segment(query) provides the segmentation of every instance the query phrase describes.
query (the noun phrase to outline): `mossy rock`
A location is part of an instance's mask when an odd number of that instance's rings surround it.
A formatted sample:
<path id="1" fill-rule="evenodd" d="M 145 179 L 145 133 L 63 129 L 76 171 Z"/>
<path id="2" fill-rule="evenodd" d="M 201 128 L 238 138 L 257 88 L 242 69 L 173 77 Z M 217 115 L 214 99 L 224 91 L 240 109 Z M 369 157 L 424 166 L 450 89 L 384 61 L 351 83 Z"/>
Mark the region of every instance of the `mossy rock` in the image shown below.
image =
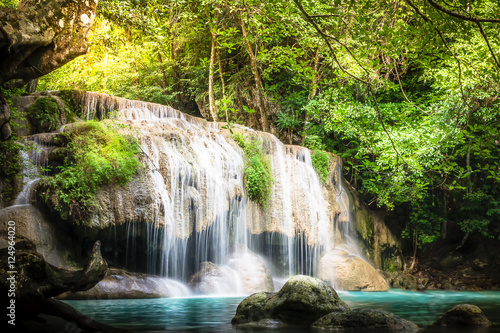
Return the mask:
<path id="1" fill-rule="evenodd" d="M 474 305 L 466 304 L 461 304 L 455 306 L 442 315 L 433 325 L 438 326 L 461 327 L 472 327 L 476 326 L 483 327 L 488 327 L 492 325 L 491 321 L 486 317 L 480 308 Z"/>
<path id="2" fill-rule="evenodd" d="M 388 312 L 378 310 L 366 309 L 355 309 L 355 310 L 344 312 L 333 312 L 321 318 L 313 323 L 312 327 L 324 329 L 352 329 L 373 330 L 371 329 L 383 330 L 414 331 L 418 331 L 418 326 L 414 323 Z"/>
<path id="3" fill-rule="evenodd" d="M 56 131 L 62 124 L 61 119 L 61 114 L 64 113 L 64 103 L 53 96 L 45 96 L 39 98 L 27 108 L 27 116 L 32 128 L 33 133 L 43 133 Z"/>
<path id="4" fill-rule="evenodd" d="M 279 292 L 275 293 L 259 293 L 253 294 L 242 301 L 238 307 L 232 322 L 234 324 L 242 324 L 259 321 L 266 318 L 277 319 L 284 323 L 307 326 L 326 314 L 333 312 L 341 312 L 349 310 L 348 305 L 341 301 L 334 289 L 322 280 L 307 276 L 297 275 L 288 280 Z"/>

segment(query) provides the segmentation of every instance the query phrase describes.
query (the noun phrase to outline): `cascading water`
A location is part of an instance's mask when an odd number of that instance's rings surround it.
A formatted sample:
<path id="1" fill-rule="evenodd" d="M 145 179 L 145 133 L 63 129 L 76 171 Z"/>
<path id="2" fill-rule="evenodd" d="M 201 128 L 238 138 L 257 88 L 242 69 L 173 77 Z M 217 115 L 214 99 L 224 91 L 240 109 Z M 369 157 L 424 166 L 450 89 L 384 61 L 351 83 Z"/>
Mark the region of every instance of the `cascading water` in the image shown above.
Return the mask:
<path id="1" fill-rule="evenodd" d="M 262 289 L 262 283 L 254 290 L 249 286 L 256 278 L 249 272 L 258 271 L 263 280 L 272 273 L 276 278 L 297 274 L 318 275 L 320 257 L 338 245 L 338 223 L 349 223 L 349 202 L 342 185 L 341 174 L 337 172 L 335 185 L 337 196 L 323 186 L 313 167 L 309 150 L 302 147 L 284 145 L 273 135 L 235 126 L 235 130 L 241 131 L 260 140 L 270 158 L 274 179 L 271 203 L 264 209 L 245 196 L 242 170 L 244 166 L 243 152 L 231 138 L 229 132 L 218 125 L 184 114 L 167 106 L 117 98 L 106 95 L 87 92 L 83 99 L 83 108 L 87 119 L 109 117 L 128 126 L 127 133 L 137 136 L 143 153 L 142 160 L 154 189 L 153 211 L 155 218 L 147 223 L 127 222 L 126 266 L 132 268 L 141 250 L 147 252 L 146 269 L 150 274 L 158 274 L 186 282 L 196 283 L 204 280 L 203 271 L 222 283 L 213 281 L 211 291 L 245 293 Z M 140 232 L 147 240 L 146 244 L 137 244 L 136 237 Z"/>

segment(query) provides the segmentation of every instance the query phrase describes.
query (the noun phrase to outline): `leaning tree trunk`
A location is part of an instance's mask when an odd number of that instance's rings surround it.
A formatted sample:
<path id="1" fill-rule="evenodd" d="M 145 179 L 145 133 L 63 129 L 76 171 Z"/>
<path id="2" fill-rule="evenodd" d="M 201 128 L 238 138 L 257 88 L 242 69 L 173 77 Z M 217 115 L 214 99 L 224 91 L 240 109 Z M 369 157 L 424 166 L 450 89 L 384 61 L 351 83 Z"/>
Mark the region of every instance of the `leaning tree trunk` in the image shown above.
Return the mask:
<path id="1" fill-rule="evenodd" d="M 77 57 L 87 52 L 88 47 L 87 36 L 93 22 L 96 12 L 98 0 L 76 0 L 72 1 L 60 0 L 41 1 L 37 0 L 22 0 L 17 10 L 6 8 L 0 8 L 0 85 L 7 87 L 20 87 L 33 80 L 51 72 Z M 1 95 L 0 97 L 0 121 L 1 139 L 5 140 L 11 136 L 10 122 L 10 109 Z"/>
<path id="2" fill-rule="evenodd" d="M 37 253 L 35 245 L 29 241 L 21 241 L 9 248 L 0 249 L 0 262 L 5 263 L 0 269 L 0 302 L 4 308 L 14 303 L 15 309 L 15 317 L 10 318 L 12 328 L 20 327 L 20 332 L 29 328 L 29 322 L 42 320 L 38 315 L 45 314 L 61 318 L 74 325 L 75 331 L 83 330 L 91 332 L 121 332 L 122 330 L 100 323 L 86 316 L 64 303 L 51 298 L 67 291 L 85 291 L 96 285 L 107 273 L 108 265 L 101 255 L 99 242 L 95 242 L 89 261 L 84 269 L 76 271 L 62 269 L 47 263 L 41 255 Z M 15 261 L 11 259 L 15 254 Z"/>

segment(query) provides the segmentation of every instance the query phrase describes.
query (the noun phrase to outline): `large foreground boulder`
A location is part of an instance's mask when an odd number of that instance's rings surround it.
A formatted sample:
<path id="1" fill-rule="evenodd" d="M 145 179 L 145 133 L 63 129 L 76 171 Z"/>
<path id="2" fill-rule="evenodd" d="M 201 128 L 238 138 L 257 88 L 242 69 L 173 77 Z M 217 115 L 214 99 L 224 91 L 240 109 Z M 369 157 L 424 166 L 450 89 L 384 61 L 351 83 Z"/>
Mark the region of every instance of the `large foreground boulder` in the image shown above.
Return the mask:
<path id="1" fill-rule="evenodd" d="M 476 326 L 483 327 L 488 327 L 492 325 L 491 321 L 484 315 L 480 308 L 474 305 L 466 304 L 461 304 L 455 306 L 451 309 L 444 313 L 433 325 L 438 326 L 463 327 L 472 327 Z"/>
<path id="2" fill-rule="evenodd" d="M 382 276 L 367 262 L 358 256 L 352 255 L 343 250 L 335 249 L 325 254 L 320 260 L 319 277 L 333 285 L 337 289 L 354 291 L 358 290 L 367 291 L 387 291 L 389 286 Z"/>
<path id="3" fill-rule="evenodd" d="M 324 329 L 378 329 L 391 330 L 412 331 L 416 331 L 419 329 L 417 325 L 412 322 L 401 318 L 393 314 L 384 311 L 368 309 L 355 309 L 355 310 L 344 312 L 333 312 L 321 318 L 312 324 L 312 327 Z"/>
<path id="4" fill-rule="evenodd" d="M 252 322 L 257 322 L 267 318 L 280 320 L 285 323 L 308 326 L 318 319 L 332 312 L 343 312 L 349 310 L 348 305 L 341 301 L 334 289 L 329 285 L 323 281 L 313 277 L 297 275 L 288 280 L 280 291 L 276 293 L 257 293 L 250 296 L 243 300 L 238 307 L 235 316 L 232 321 L 233 324 L 244 324 Z"/>

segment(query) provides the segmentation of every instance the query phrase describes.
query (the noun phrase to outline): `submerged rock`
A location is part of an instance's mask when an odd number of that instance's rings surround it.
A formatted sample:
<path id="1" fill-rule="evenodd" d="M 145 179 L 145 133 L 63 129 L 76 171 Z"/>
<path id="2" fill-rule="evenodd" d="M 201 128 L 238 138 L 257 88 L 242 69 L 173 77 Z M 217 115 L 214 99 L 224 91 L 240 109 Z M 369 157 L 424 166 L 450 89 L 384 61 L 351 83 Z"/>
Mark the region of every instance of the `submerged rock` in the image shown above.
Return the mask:
<path id="1" fill-rule="evenodd" d="M 415 331 L 419 329 L 417 325 L 407 320 L 388 312 L 378 310 L 366 309 L 355 309 L 355 310 L 344 312 L 333 312 L 321 318 L 312 324 L 312 327 L 326 329 L 383 329 L 392 330 Z"/>
<path id="2" fill-rule="evenodd" d="M 492 325 L 491 321 L 486 317 L 479 307 L 474 305 L 466 304 L 461 304 L 455 306 L 451 309 L 444 313 L 433 325 L 438 326 L 466 327 L 478 326 L 488 327 Z"/>
<path id="3" fill-rule="evenodd" d="M 325 254 L 320 260 L 319 273 L 320 278 L 328 282 L 337 288 L 343 290 L 383 291 L 387 291 L 389 286 L 382 276 L 367 262 L 358 256 L 352 255 L 343 250 L 336 249 Z"/>
<path id="4" fill-rule="evenodd" d="M 232 321 L 233 324 L 243 324 L 251 322 L 257 322 L 267 318 L 273 319 L 277 319 L 284 323 L 300 325 L 309 325 L 321 317 L 332 312 L 342 312 L 350 309 L 344 302 L 342 302 L 333 288 L 325 282 L 313 277 L 298 275 L 288 280 L 280 291 L 276 293 L 257 293 L 248 297 L 241 302 L 237 309 L 236 314 Z"/>

